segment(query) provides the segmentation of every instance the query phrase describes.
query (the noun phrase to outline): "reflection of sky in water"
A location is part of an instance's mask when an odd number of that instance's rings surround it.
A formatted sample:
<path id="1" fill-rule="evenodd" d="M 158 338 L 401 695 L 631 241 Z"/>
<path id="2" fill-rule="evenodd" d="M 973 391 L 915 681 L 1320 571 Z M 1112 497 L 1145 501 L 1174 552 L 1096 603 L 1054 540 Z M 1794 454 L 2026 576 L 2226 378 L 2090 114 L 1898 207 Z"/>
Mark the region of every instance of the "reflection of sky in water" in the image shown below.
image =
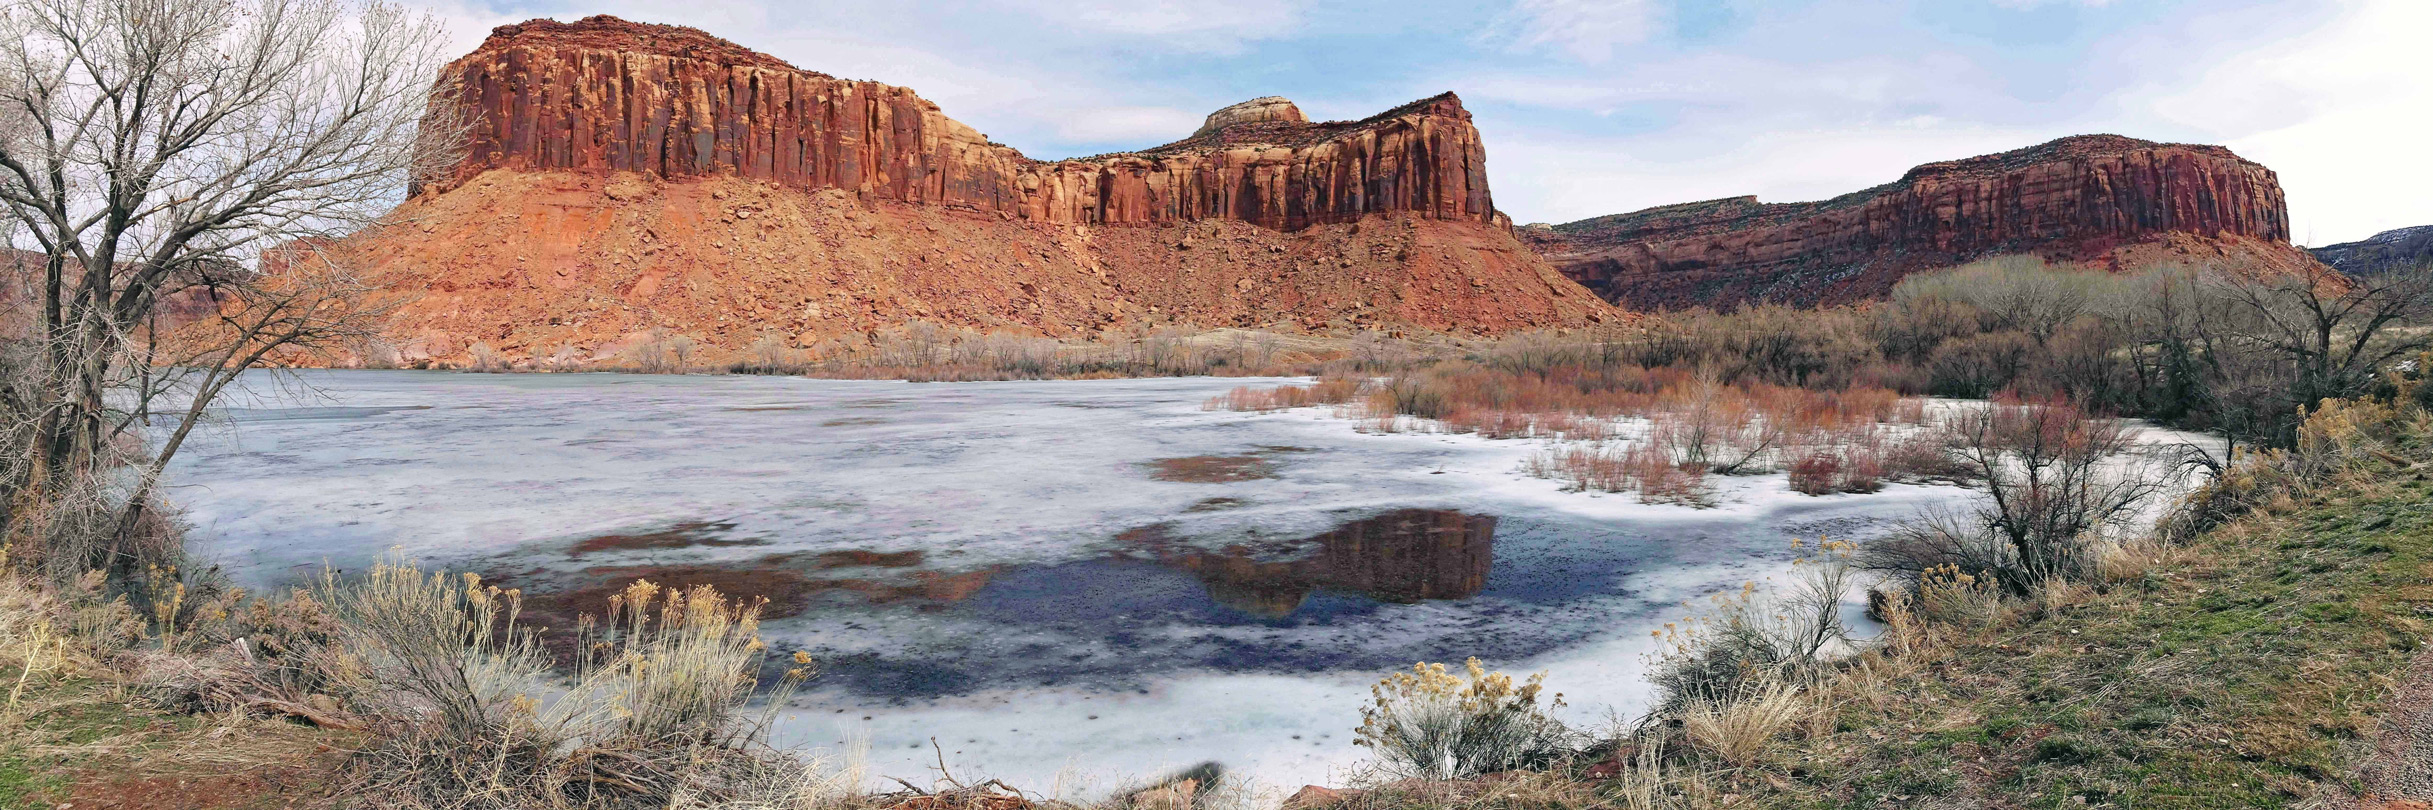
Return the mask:
<path id="1" fill-rule="evenodd" d="M 965 768 L 1041 787 L 1073 760 L 1132 774 L 1212 758 L 1269 781 L 1312 780 L 1358 756 L 1347 734 L 1369 681 L 1413 661 L 1478 657 L 1503 670 L 1547 670 L 1583 722 L 1637 706 L 1647 631 L 1684 615 L 1679 602 L 1783 571 L 1792 536 L 1864 534 L 1923 505 L 1967 497 L 1953 488 L 1896 486 L 1877 496 L 1793 496 L 1779 476 L 1720 479 L 1719 509 L 1637 505 L 1630 497 L 1573 493 L 1517 473 L 1535 443 L 1432 435 L 1366 435 L 1317 409 L 1265 415 L 1201 411 L 1200 402 L 1246 381 L 1205 379 L 924 385 L 764 378 L 342 372 L 308 374 L 317 397 L 243 401 L 228 426 L 192 443 L 173 472 L 200 551 L 252 586 L 287 580 L 324 562 L 355 569 L 389 548 L 429 563 L 481 571 L 536 593 L 536 614 L 555 627 L 637 575 L 667 584 L 704 582 L 773 599 L 764 632 L 777 650 L 812 649 L 825 673 L 791 708 L 780 734 L 794 743 L 835 744 L 839 721 L 865 728 L 881 773 L 919 776 L 929 736 L 964 740 L 948 751 Z"/>

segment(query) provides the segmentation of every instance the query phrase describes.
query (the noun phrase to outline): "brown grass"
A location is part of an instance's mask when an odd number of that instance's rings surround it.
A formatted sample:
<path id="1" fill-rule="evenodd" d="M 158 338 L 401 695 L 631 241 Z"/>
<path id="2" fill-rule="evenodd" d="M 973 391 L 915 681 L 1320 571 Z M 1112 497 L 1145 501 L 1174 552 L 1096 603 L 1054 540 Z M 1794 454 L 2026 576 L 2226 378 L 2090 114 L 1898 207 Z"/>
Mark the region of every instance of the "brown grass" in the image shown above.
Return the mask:
<path id="1" fill-rule="evenodd" d="M 1259 455 L 1235 456 L 1198 456 L 1157 459 L 1147 463 L 1151 470 L 1150 477 L 1160 481 L 1194 483 L 1221 483 L 1275 478 L 1275 465 L 1271 460 Z"/>
<path id="2" fill-rule="evenodd" d="M 1205 403 L 1203 409 L 1255 412 L 1266 412 L 1319 405 L 1335 405 L 1349 401 L 1361 387 L 1361 380 L 1350 377 L 1326 377 L 1313 384 L 1266 387 L 1245 386 L 1236 388 Z"/>
<path id="3" fill-rule="evenodd" d="M 609 551 L 668 550 L 697 547 L 738 546 L 759 545 L 766 541 L 754 538 L 725 539 L 721 536 L 734 529 L 736 523 L 696 521 L 679 523 L 657 531 L 628 534 L 601 535 L 578 541 L 570 551 L 570 556 L 579 557 L 585 554 Z"/>

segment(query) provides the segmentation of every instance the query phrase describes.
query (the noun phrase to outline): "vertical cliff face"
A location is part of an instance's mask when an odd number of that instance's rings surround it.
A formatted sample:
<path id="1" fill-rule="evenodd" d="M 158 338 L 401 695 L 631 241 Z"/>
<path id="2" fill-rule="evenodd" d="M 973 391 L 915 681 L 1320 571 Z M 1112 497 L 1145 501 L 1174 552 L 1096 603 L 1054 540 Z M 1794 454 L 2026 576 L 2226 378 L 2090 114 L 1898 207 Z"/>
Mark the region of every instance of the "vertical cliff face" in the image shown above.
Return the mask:
<path id="1" fill-rule="evenodd" d="M 920 320 L 955 326 L 1073 337 L 1164 324 L 1312 331 L 1376 328 L 1478 333 L 1591 324 L 1616 313 L 1521 244 L 1493 211 L 1478 133 L 1453 95 L 1425 99 L 1360 121 L 1310 123 L 1290 101 L 1271 97 L 1223 108 L 1186 139 L 1147 150 L 1052 162 L 1032 160 L 949 118 L 907 89 L 810 73 L 696 30 L 594 17 L 570 24 L 542 20 L 503 27 L 441 77 L 472 130 L 462 163 L 413 194 L 388 223 L 346 243 L 387 284 L 421 293 L 403 307 L 390 336 L 404 361 L 458 362 L 478 342 L 509 358 L 610 355 L 657 327 L 730 351 L 775 334 L 801 348 Z"/>
<path id="2" fill-rule="evenodd" d="M 1749 197 L 1676 205 L 1558 225 L 1524 228 L 1522 236 L 1567 273 L 1613 301 L 1640 307 L 1736 304 L 1757 299 L 1802 304 L 1836 303 L 1881 296 L 1908 273 L 1952 265 L 1990 254 L 2020 252 L 2101 264 L 2186 252 L 2189 260 L 2284 266 L 2306 259 L 2290 245 L 2284 197 L 2273 172 L 2217 146 L 2159 144 L 2114 135 L 2072 137 L 2013 152 L 1918 166 L 1894 183 L 1819 202 L 1764 205 Z"/>
<path id="3" fill-rule="evenodd" d="M 838 188 L 904 202 L 944 204 L 1056 224 L 1130 224 L 1233 218 L 1284 231 L 1384 212 L 1487 222 L 1493 216 L 1479 138 L 1459 100 L 1447 93 L 1359 121 L 1310 123 L 1290 101 L 1272 97 L 1227 107 L 1187 140 L 1139 152 L 1053 162 L 1034 161 L 949 118 L 908 89 L 801 70 L 699 31 L 594 16 L 571 24 L 542 20 L 500 27 L 478 50 L 450 65 L 445 73 L 473 127 L 470 155 L 437 189 L 442 192 L 490 169 L 644 172 L 668 178 L 723 174 L 805 189 Z"/>

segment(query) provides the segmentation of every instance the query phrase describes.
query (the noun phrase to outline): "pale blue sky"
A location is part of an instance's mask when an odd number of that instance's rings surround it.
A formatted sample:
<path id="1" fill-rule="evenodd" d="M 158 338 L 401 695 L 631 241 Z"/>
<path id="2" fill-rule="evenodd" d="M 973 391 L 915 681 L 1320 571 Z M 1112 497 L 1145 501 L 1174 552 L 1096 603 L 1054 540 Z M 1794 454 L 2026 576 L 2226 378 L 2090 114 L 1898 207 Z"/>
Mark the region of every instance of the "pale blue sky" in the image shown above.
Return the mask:
<path id="1" fill-rule="evenodd" d="M 1891 180 L 1913 164 L 2013 148 L 2069 134 L 2108 132 L 2158 140 L 2222 143 L 2279 171 L 2290 194 L 2296 239 L 2309 245 L 2353 240 L 2390 227 L 2433 223 L 2433 168 L 2421 146 L 2433 128 L 2433 61 L 2418 55 L 2433 24 L 2433 0 L 1513 0 L 1480 4 L 1425 0 L 912 0 L 853 2 L 749 0 L 407 0 L 449 18 L 460 51 L 472 48 L 492 25 L 540 16 L 569 20 L 593 13 L 696 26 L 819 72 L 909 86 L 964 121 L 1036 158 L 1052 158 L 1155 145 L 1187 134 L 1208 110 L 1253 96 L 1287 95 L 1317 118 L 1355 118 L 1446 89 L 1461 93 L 1485 136 L 1496 202 L 1519 222 L 1569 220 L 1681 201 L 1751 193 L 1769 201 L 1815 199 Z"/>

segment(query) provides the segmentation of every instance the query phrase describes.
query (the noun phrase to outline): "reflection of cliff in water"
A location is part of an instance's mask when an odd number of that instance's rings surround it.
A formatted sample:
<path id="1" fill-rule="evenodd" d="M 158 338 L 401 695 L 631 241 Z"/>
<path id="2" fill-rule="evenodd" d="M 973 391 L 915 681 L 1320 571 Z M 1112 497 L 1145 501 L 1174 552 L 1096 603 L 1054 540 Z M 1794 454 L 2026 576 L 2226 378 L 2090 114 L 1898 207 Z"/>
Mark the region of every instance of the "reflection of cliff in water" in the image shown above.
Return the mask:
<path id="1" fill-rule="evenodd" d="M 1161 562 L 1195 573 L 1218 604 L 1256 615 L 1279 618 L 1295 612 L 1315 590 L 1328 590 L 1361 594 L 1377 600 L 1408 603 L 1426 600 L 1467 598 L 1483 590 L 1491 565 L 1496 517 L 1446 510 L 1405 509 L 1350 523 L 1302 542 L 1318 547 L 1314 556 L 1288 561 L 1260 561 L 1242 547 L 1216 552 L 1156 549 Z"/>

